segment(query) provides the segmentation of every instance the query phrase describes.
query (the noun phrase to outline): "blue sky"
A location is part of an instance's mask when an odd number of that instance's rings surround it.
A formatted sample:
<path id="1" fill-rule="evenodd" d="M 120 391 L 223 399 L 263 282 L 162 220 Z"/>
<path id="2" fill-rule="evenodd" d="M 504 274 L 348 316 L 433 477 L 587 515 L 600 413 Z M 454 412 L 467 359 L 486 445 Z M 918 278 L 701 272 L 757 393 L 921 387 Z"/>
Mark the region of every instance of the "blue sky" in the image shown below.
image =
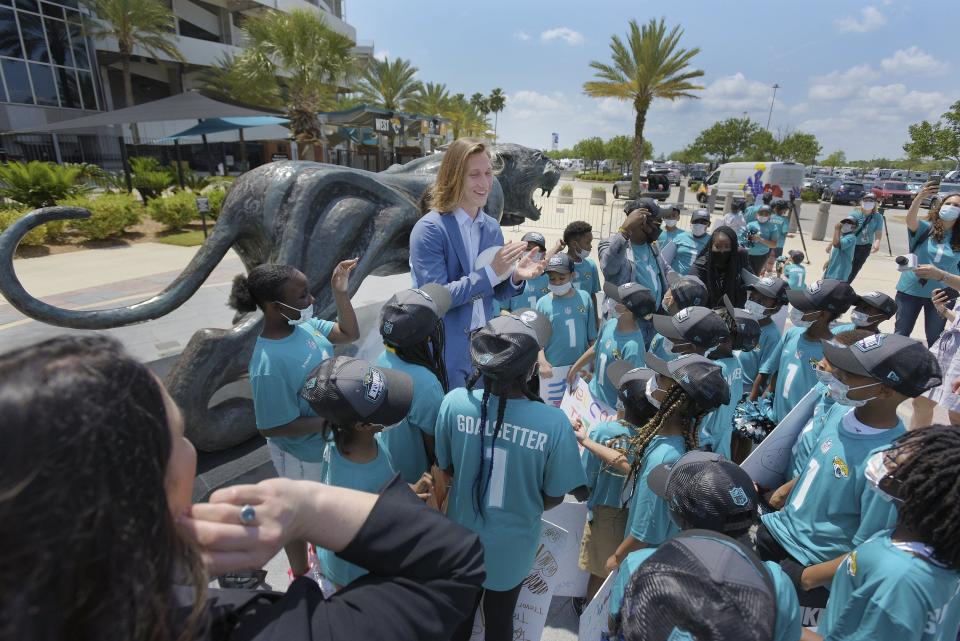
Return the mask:
<path id="1" fill-rule="evenodd" d="M 592 77 L 589 61 L 608 61 L 610 36 L 626 34 L 628 20 L 663 16 L 669 25 L 680 24 L 684 30 L 683 46 L 702 49 L 693 64 L 705 72 L 701 99 L 676 102 L 657 101 L 648 115 L 645 133 L 659 155 L 689 145 L 699 131 L 719 119 L 746 114 L 765 125 L 774 83 L 779 84 L 770 130 L 802 130 L 816 134 L 826 153 L 842 148 L 850 159 L 901 156 L 909 123 L 937 117 L 960 96 L 954 27 L 960 19 L 960 2 L 943 0 L 858 2 L 807 0 L 664 2 L 596 0 L 586 2 L 527 0 L 472 2 L 347 0 L 346 20 L 356 27 L 359 40 L 374 40 L 377 54 L 409 59 L 419 70 L 420 80 L 445 83 L 453 92 L 471 93 L 501 87 L 509 98 L 499 120 L 500 140 L 548 149 L 551 131 L 559 133 L 561 147 L 570 146 L 581 138 L 633 133 L 633 116 L 629 103 L 585 97 L 581 85 Z"/>

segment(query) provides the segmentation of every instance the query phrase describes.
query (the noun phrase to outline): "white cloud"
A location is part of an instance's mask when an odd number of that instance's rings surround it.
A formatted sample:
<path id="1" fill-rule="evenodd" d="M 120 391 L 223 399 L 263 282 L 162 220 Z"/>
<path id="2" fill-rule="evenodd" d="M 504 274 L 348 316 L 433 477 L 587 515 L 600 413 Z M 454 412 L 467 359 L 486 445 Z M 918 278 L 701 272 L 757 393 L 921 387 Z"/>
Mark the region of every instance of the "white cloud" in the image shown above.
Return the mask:
<path id="1" fill-rule="evenodd" d="M 550 95 L 531 90 L 521 90 L 507 95 L 506 107 L 503 117 L 521 120 L 540 119 L 564 115 L 572 112 L 572 103 L 560 92 L 556 92 Z"/>
<path id="2" fill-rule="evenodd" d="M 526 32 L 521 30 L 514 33 L 515 38 L 521 41 L 527 41 L 531 39 L 531 35 Z"/>
<path id="3" fill-rule="evenodd" d="M 886 16 L 875 7 L 871 5 L 861 9 L 859 17 L 851 15 L 839 18 L 834 21 L 834 24 L 840 32 L 852 32 L 863 33 L 872 31 L 877 29 L 887 22 Z"/>
<path id="4" fill-rule="evenodd" d="M 562 40 L 569 45 L 578 45 L 584 43 L 584 36 L 580 33 L 567 27 L 558 27 L 544 31 L 540 35 L 541 41 L 546 42 L 558 39 Z"/>
<path id="5" fill-rule="evenodd" d="M 384 50 L 377 52 L 375 52 L 374 57 L 379 60 L 386 61 L 390 59 L 391 54 L 389 50 Z"/>
<path id="6" fill-rule="evenodd" d="M 622 101 L 612 97 L 608 97 L 600 100 L 597 104 L 597 109 L 600 115 L 611 120 L 625 120 L 632 122 L 634 118 L 634 110 L 631 102 L 627 101 Z"/>
<path id="7" fill-rule="evenodd" d="M 869 81 L 875 79 L 879 74 L 871 66 L 863 64 L 855 66 L 843 71 L 835 71 L 824 76 L 814 77 L 813 81 L 808 90 L 808 97 L 812 100 L 825 101 L 845 99 L 852 96 Z"/>
<path id="8" fill-rule="evenodd" d="M 883 59 L 880 63 L 881 68 L 889 73 L 902 74 L 935 74 L 945 72 L 948 66 L 945 62 L 940 61 L 915 46 L 896 51 L 891 57 Z"/>
<path id="9" fill-rule="evenodd" d="M 769 105 L 769 101 L 773 94 L 772 85 L 763 82 L 748 79 L 743 73 L 739 72 L 730 76 L 721 77 L 706 86 L 704 90 L 698 93 L 701 99 L 697 103 L 701 104 L 709 111 L 739 111 L 755 109 L 760 105 Z M 681 103 L 690 101 L 677 101 Z"/>

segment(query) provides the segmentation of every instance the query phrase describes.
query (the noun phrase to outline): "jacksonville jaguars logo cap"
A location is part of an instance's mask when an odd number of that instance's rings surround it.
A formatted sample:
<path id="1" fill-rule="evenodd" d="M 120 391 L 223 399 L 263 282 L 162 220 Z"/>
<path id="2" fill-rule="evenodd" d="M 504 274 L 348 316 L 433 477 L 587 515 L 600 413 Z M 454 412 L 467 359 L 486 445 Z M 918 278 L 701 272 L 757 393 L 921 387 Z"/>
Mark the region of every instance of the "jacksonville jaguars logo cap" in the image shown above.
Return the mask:
<path id="1" fill-rule="evenodd" d="M 824 355 L 832 366 L 853 374 L 871 378 L 911 398 L 915 397 L 942 383 L 942 371 L 936 358 L 920 341 L 895 334 L 873 334 L 847 347 L 830 339 L 822 341 Z"/>
<path id="2" fill-rule="evenodd" d="M 709 348 L 714 347 L 731 335 L 721 316 L 706 307 L 692 306 L 681 310 L 673 316 L 663 315 L 653 315 L 654 326 L 657 332 L 674 342 L 686 342 L 691 343 L 701 348 Z"/>
<path id="3" fill-rule="evenodd" d="M 786 293 L 789 303 L 795 308 L 803 312 L 828 311 L 836 313 L 843 313 L 856 301 L 857 297 L 852 287 L 846 282 L 833 279 L 821 279 L 803 289 L 789 289 Z"/>
<path id="4" fill-rule="evenodd" d="M 307 376 L 299 394 L 320 417 L 341 425 L 352 425 L 358 421 L 378 425 L 393 425 L 404 419 L 409 411 L 413 396 L 413 382 L 409 375 L 399 370 L 377 367 L 366 361 L 344 356 L 337 356 L 320 362 Z"/>
<path id="5" fill-rule="evenodd" d="M 394 347 L 404 347 L 416 345 L 425 341 L 436 331 L 437 323 L 447 312 L 453 303 L 448 289 L 440 284 L 430 283 L 418 288 L 403 290 L 393 295 L 381 308 L 379 320 L 379 329 L 385 343 Z"/>

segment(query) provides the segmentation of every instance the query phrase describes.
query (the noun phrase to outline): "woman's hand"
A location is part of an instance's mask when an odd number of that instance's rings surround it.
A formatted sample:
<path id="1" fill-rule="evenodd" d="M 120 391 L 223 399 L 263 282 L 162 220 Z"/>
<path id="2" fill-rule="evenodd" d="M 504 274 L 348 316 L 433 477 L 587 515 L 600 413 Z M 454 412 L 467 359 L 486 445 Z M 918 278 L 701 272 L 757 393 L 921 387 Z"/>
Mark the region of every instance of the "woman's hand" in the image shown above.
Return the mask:
<path id="1" fill-rule="evenodd" d="M 913 270 L 916 276 L 923 279 L 941 281 L 946 277 L 946 272 L 943 270 L 931 264 L 922 264 L 924 265 L 919 265 Z"/>
<path id="2" fill-rule="evenodd" d="M 520 280 L 530 280 L 538 277 L 543 274 L 546 264 L 545 260 L 538 261 L 534 258 L 538 252 L 537 247 L 528 252 L 524 253 L 517 264 L 513 275 Z"/>
<path id="3" fill-rule="evenodd" d="M 355 258 L 340 262 L 335 268 L 330 281 L 332 289 L 338 293 L 348 293 L 349 279 L 350 274 L 358 264 L 359 258 Z"/>
<path id="4" fill-rule="evenodd" d="M 936 195 L 939 191 L 940 187 L 939 183 L 927 182 L 917 193 L 914 199 L 914 202 L 920 203 L 924 199 Z"/>

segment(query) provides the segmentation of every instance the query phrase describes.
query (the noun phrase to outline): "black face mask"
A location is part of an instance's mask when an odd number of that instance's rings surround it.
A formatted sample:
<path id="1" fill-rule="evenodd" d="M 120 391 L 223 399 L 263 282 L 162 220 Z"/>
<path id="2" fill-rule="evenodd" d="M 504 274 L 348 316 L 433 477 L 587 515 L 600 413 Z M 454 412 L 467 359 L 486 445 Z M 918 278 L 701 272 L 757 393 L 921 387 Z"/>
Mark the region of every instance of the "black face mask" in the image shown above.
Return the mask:
<path id="1" fill-rule="evenodd" d="M 711 254 L 713 262 L 719 265 L 726 265 L 729 261 L 732 251 L 712 251 Z"/>
<path id="2" fill-rule="evenodd" d="M 647 238 L 647 242 L 651 243 L 657 240 L 661 234 L 662 230 L 659 226 L 652 224 L 648 224 L 644 230 L 644 234 L 645 234 Z"/>

